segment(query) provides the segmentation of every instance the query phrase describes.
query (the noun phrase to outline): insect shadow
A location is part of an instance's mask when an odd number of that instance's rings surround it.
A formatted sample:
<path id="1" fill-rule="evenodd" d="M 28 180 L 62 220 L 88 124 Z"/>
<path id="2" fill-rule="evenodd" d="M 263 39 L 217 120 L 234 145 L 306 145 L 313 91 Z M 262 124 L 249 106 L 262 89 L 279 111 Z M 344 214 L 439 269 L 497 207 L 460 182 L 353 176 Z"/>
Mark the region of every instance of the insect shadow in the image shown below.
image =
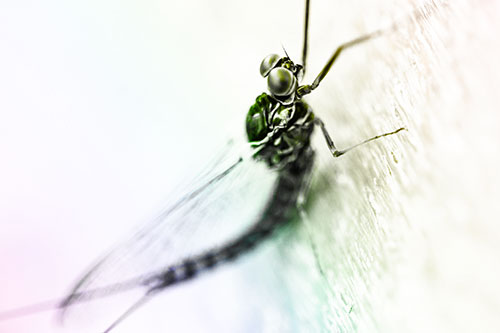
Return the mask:
<path id="1" fill-rule="evenodd" d="M 310 0 L 306 0 L 304 23 L 304 37 L 301 63 L 294 62 L 285 51 L 285 55 L 270 54 L 261 61 L 260 74 L 267 80 L 268 92 L 260 94 L 247 113 L 245 124 L 250 153 L 237 157 L 226 166 L 211 174 L 195 188 L 169 207 L 132 237 L 102 257 L 77 282 L 65 298 L 0 313 L 0 321 L 59 307 L 62 319 L 76 304 L 121 293 L 133 289 L 141 289 L 141 296 L 110 323 L 103 332 L 109 332 L 149 300 L 168 288 L 194 278 L 225 263 L 231 262 L 249 252 L 291 221 L 302 222 L 307 221 L 307 207 L 327 189 L 319 184 L 313 196 L 309 194 L 316 153 L 311 145 L 311 135 L 318 128 L 332 157 L 337 158 L 362 145 L 404 131 L 404 127 L 374 136 L 345 149 L 338 149 L 327 129 L 326 125 L 314 112 L 304 98 L 319 87 L 340 55 L 347 50 L 397 29 L 396 23 L 386 29 L 372 32 L 349 41 L 336 48 L 312 83 L 300 84 L 307 67 Z M 266 193 L 266 199 L 262 204 L 262 209 L 250 215 L 252 222 L 229 238 L 214 241 L 204 234 L 203 224 L 210 224 L 213 220 L 232 221 L 229 217 L 219 217 L 221 208 L 246 207 L 240 200 L 240 207 L 234 204 L 233 191 L 246 191 L 245 200 L 259 193 Z M 154 259 L 156 264 L 145 273 L 128 275 L 123 272 L 144 261 L 149 265 L 153 254 L 162 256 L 166 251 L 172 255 L 167 259 Z M 172 232 L 185 234 L 188 239 L 193 233 L 206 242 L 196 246 L 186 241 L 178 242 L 173 237 Z M 267 191 L 262 189 L 260 178 L 265 178 Z"/>

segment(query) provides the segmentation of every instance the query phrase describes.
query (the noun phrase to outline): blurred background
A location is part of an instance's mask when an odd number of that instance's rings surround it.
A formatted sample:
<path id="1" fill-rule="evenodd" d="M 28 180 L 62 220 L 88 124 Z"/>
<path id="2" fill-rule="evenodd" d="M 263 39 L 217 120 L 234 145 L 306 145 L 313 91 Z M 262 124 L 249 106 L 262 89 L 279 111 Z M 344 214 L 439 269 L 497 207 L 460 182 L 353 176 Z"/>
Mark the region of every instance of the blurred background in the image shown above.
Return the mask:
<path id="1" fill-rule="evenodd" d="M 338 159 L 331 158 L 320 134 L 313 139 L 318 159 L 307 207 L 309 219 L 287 229 L 243 260 L 163 293 L 121 324 L 115 332 L 471 332 L 497 332 L 500 327 L 499 211 L 500 163 L 497 146 L 500 121 L 497 108 L 500 84 L 498 26 L 500 9 L 497 1 L 477 0 L 437 1 L 311 1 L 309 60 L 305 81 L 312 81 L 336 47 L 343 42 L 397 22 L 398 30 L 344 52 L 320 87 L 307 100 L 325 122 L 339 148 L 350 146 L 374 135 L 407 126 L 408 131 L 362 147 Z M 0 258 L 0 310 L 62 296 L 94 259 L 123 237 L 138 223 L 149 220 L 169 199 L 171 190 L 196 175 L 212 153 L 233 137 L 244 137 L 244 118 L 255 97 L 267 88 L 257 69 L 264 55 L 286 51 L 296 62 L 301 58 L 304 1 L 166 1 L 4 1 L 0 2 Z M 0 332 L 89 332 L 87 325 L 93 316 L 64 328 L 57 325 L 54 311 L 0 323 Z"/>

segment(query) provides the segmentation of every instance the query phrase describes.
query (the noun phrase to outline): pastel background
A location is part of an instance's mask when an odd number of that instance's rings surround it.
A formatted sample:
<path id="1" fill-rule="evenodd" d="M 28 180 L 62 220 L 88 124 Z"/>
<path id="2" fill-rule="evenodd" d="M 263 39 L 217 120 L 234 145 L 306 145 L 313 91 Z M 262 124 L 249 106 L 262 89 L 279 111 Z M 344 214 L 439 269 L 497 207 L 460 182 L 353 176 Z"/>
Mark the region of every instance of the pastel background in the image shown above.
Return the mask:
<path id="1" fill-rule="evenodd" d="M 308 208 L 309 222 L 287 231 L 239 262 L 162 294 L 119 326 L 115 332 L 319 332 L 495 332 L 499 330 L 500 292 L 498 206 L 500 179 L 498 175 L 499 89 L 498 1 L 336 1 L 312 0 L 309 67 L 305 80 L 311 81 L 338 44 L 396 21 L 402 22 L 398 31 L 346 52 L 309 101 L 326 123 L 339 147 L 345 147 L 377 134 L 406 125 L 409 131 L 361 148 L 335 161 L 330 158 L 320 135 L 313 141 L 319 157 Z M 265 89 L 265 81 L 257 74 L 261 58 L 284 47 L 293 59 L 300 59 L 304 1 L 50 1 L 2 1 L 0 10 L 0 310 L 61 296 L 93 260 L 142 221 L 147 221 L 169 199 L 169 191 L 198 173 L 213 151 L 235 136 L 242 136 L 244 115 L 256 96 Z M 0 332 L 88 332 L 86 318 L 67 327 L 56 326 L 54 313 L 48 312 L 0 323 Z M 425 3 L 426 17 L 418 20 L 404 16 Z"/>

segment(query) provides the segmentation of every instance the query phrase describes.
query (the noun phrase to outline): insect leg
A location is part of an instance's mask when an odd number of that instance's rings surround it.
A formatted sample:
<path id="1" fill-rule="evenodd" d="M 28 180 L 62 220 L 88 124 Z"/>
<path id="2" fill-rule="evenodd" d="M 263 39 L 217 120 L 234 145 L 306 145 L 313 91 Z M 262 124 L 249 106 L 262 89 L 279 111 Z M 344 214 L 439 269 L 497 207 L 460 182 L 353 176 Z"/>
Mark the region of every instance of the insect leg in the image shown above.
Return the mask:
<path id="1" fill-rule="evenodd" d="M 406 130 L 406 128 L 400 128 L 394 131 L 378 135 L 365 140 L 355 145 L 343 150 L 338 150 L 335 145 L 328 132 L 322 120 L 318 118 L 315 118 L 314 121 L 316 125 L 320 126 L 324 137 L 329 148 L 331 153 L 332 153 L 333 157 L 338 157 L 359 146 L 374 140 L 387 136 L 395 134 L 403 130 Z"/>
<path id="2" fill-rule="evenodd" d="M 326 280 L 325 274 L 319 258 L 317 247 L 313 240 L 311 229 L 313 228 L 309 219 L 305 208 L 306 199 L 311 185 L 312 177 L 312 172 L 309 172 L 309 174 L 305 176 L 305 178 L 299 193 L 297 201 L 297 209 L 300 218 L 305 225 L 306 231 L 313 254 L 316 265 L 318 270 L 322 277 Z"/>
<path id="3" fill-rule="evenodd" d="M 358 45 L 389 32 L 398 30 L 399 26 L 398 22 L 395 22 L 387 27 L 363 35 L 340 45 L 334 52 L 323 68 L 317 76 L 311 85 L 304 85 L 299 87 L 296 92 L 298 98 L 308 94 L 318 87 L 320 83 L 328 73 L 334 63 L 343 50 Z M 418 7 L 412 11 L 411 15 L 407 15 L 406 20 L 412 16 L 413 16 L 416 21 L 429 16 L 436 9 L 432 0 L 424 3 L 422 6 Z M 305 34 L 303 56 L 303 65 L 305 68 L 305 57 L 307 54 L 307 38 L 308 22 L 309 0 L 306 0 L 306 5 Z M 442 6 L 448 6 L 445 2 Z"/>
<path id="4" fill-rule="evenodd" d="M 312 229 L 311 223 L 306 211 L 305 211 L 304 207 L 298 206 L 298 210 L 300 218 L 305 225 L 307 235 L 311 248 L 314 258 L 314 259 L 317 269 L 324 280 L 327 281 L 326 275 L 322 265 L 319 258 L 318 251 L 317 247 L 313 240 L 311 229 Z"/>
<path id="5" fill-rule="evenodd" d="M 323 68 L 317 76 L 311 85 L 304 85 L 299 87 L 296 92 L 299 98 L 310 93 L 319 86 L 320 83 L 328 73 L 332 66 L 339 56 L 344 50 L 367 41 L 371 39 L 380 36 L 384 30 L 377 30 L 371 33 L 363 35 L 350 41 L 340 45 L 335 51 Z"/>
<path id="6" fill-rule="evenodd" d="M 305 9 L 304 30 L 304 39 L 303 43 L 302 60 L 303 72 L 305 75 L 308 46 L 308 36 L 309 16 L 310 0 L 306 0 Z"/>

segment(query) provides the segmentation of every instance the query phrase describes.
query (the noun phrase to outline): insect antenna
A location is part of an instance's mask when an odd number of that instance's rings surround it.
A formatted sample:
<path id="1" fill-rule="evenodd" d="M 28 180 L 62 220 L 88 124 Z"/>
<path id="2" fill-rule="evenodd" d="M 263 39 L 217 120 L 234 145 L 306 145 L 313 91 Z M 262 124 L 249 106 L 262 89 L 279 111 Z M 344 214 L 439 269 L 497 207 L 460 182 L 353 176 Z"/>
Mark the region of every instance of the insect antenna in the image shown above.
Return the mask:
<path id="1" fill-rule="evenodd" d="M 283 44 L 281 44 L 283 50 L 287 58 L 290 59 L 290 58 Z"/>

